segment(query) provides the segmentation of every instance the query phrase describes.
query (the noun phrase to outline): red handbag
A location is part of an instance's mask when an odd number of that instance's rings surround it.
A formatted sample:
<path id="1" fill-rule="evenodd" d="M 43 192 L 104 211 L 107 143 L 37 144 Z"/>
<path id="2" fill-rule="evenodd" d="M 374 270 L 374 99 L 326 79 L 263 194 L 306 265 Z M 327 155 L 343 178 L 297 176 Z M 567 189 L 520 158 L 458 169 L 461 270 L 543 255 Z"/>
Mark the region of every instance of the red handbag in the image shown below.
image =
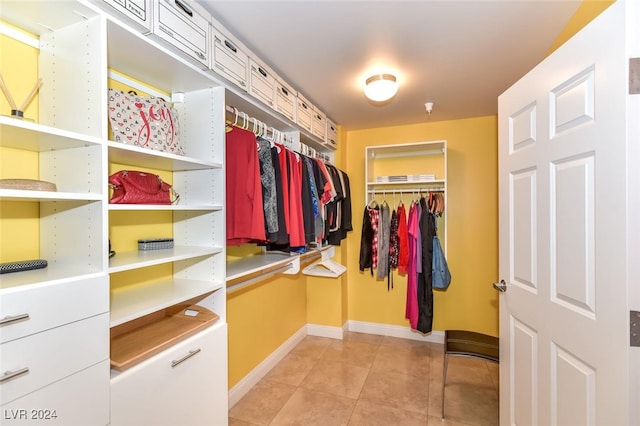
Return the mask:
<path id="1" fill-rule="evenodd" d="M 109 203 L 114 204 L 172 204 L 178 201 L 179 197 L 171 185 L 165 182 L 157 175 L 151 173 L 136 171 L 121 170 L 109 176 L 109 184 L 113 192 Z"/>

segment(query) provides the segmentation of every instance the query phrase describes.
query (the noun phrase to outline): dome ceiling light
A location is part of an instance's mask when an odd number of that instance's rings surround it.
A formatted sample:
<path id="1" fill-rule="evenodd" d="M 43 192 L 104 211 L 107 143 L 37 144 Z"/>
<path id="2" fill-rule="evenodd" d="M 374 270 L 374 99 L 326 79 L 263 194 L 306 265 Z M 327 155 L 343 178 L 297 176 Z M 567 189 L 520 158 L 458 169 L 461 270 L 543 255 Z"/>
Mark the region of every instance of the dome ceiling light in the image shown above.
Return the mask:
<path id="1" fill-rule="evenodd" d="M 375 102 L 382 102 L 391 99 L 396 95 L 398 88 L 396 77 L 390 74 L 377 74 L 367 78 L 366 83 L 365 94 L 367 98 Z"/>

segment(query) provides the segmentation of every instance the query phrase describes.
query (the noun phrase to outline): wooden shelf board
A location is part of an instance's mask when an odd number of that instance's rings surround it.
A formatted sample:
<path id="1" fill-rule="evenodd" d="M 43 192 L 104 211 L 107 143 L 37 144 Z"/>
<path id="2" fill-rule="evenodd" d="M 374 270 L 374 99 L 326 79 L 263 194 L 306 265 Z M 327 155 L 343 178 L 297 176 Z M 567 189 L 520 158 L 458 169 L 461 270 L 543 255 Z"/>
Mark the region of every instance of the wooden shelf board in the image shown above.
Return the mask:
<path id="1" fill-rule="evenodd" d="M 193 305 L 178 305 L 122 325 L 111 330 L 111 367 L 116 370 L 123 371 L 141 362 L 184 339 L 213 324 L 219 319 L 218 315 L 202 307 Z M 197 316 L 185 316 L 185 309 L 198 312 Z"/>

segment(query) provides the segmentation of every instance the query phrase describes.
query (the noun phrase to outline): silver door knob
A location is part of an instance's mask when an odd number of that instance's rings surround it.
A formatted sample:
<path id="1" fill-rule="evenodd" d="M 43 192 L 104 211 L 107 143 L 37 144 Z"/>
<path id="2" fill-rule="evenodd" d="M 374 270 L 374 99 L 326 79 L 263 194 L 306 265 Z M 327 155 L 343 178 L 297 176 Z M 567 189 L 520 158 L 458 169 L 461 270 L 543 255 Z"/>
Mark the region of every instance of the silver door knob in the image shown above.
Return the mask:
<path id="1" fill-rule="evenodd" d="M 493 283 L 493 288 L 500 292 L 506 292 L 507 288 L 507 285 L 504 280 L 502 280 L 498 283 Z"/>

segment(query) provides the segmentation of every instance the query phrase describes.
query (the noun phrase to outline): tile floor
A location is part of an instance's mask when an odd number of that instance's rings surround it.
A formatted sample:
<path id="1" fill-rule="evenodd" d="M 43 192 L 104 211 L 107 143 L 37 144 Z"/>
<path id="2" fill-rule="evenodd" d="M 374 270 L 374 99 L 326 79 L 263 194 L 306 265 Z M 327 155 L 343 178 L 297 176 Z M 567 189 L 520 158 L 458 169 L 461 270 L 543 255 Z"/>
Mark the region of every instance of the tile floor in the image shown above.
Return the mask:
<path id="1" fill-rule="evenodd" d="M 462 357 L 450 357 L 447 376 L 446 399 L 446 421 L 441 420 L 441 392 L 443 357 L 443 345 L 361 333 L 347 332 L 343 340 L 308 336 L 299 344 L 229 411 L 229 426 L 279 425 L 322 426 L 345 425 L 381 426 L 444 425 L 495 425 L 499 424 L 498 405 L 498 365 L 487 361 Z"/>

